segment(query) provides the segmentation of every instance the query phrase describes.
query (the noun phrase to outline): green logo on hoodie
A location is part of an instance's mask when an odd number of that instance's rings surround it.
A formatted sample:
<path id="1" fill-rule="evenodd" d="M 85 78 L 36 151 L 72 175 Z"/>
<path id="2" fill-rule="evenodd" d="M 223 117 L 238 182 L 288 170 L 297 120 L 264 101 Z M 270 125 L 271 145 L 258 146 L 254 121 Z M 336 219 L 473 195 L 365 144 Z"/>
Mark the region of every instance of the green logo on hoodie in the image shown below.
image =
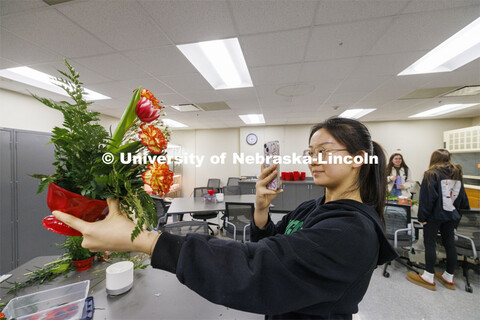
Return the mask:
<path id="1" fill-rule="evenodd" d="M 288 234 L 287 235 L 295 232 L 298 230 L 302 229 L 303 221 L 295 220 L 290 220 L 290 221 L 285 230 L 284 234 Z"/>

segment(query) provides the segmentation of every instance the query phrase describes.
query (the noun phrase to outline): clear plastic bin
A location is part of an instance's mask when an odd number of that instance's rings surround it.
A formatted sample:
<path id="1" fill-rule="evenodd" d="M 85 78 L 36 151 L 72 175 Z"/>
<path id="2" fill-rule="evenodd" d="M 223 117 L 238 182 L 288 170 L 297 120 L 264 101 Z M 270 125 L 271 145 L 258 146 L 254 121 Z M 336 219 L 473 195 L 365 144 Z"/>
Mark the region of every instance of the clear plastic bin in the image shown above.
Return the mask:
<path id="1" fill-rule="evenodd" d="M 85 301 L 87 297 L 90 281 L 86 280 L 72 284 L 18 297 L 11 300 L 9 302 L 3 311 L 7 319 L 27 320 L 60 319 L 64 320 L 71 319 L 81 319 Z"/>

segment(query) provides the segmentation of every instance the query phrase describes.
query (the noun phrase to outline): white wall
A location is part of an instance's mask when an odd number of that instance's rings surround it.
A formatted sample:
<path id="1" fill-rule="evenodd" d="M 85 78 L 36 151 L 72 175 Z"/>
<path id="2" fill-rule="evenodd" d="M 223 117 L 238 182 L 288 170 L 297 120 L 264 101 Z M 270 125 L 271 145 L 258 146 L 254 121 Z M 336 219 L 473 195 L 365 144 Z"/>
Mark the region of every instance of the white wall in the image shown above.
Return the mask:
<path id="1" fill-rule="evenodd" d="M 369 129 L 373 139 L 382 145 L 385 150 L 387 158 L 399 148 L 405 160 L 413 175 L 414 180 L 421 181 L 424 172 L 428 167 L 431 154 L 436 149 L 443 148 L 443 132 L 446 131 L 471 126 L 472 118 L 464 118 L 462 119 L 440 120 L 395 121 L 385 122 L 375 122 L 365 123 Z"/>
<path id="2" fill-rule="evenodd" d="M 46 132 L 50 132 L 56 126 L 62 126 L 63 116 L 60 111 L 49 108 L 30 96 L 7 90 L 0 89 L 0 127 L 35 131 Z M 108 131 L 111 125 L 113 130 L 120 119 L 110 116 L 100 115 L 100 124 L 104 126 Z"/>
<path id="3" fill-rule="evenodd" d="M 182 146 L 182 153 L 186 155 L 204 156 L 203 164 L 199 167 L 194 164 L 183 164 L 182 180 L 182 195 L 186 197 L 191 195 L 194 187 L 206 186 L 209 178 L 217 178 L 221 179 L 221 184 L 225 185 L 229 177 L 238 177 L 240 174 L 240 165 L 233 165 L 232 154 L 239 151 L 239 128 L 233 128 L 231 129 L 193 130 L 182 130 L 172 131 L 170 143 Z M 224 164 L 213 164 L 209 159 L 213 156 L 219 156 L 224 151 L 227 155 Z"/>

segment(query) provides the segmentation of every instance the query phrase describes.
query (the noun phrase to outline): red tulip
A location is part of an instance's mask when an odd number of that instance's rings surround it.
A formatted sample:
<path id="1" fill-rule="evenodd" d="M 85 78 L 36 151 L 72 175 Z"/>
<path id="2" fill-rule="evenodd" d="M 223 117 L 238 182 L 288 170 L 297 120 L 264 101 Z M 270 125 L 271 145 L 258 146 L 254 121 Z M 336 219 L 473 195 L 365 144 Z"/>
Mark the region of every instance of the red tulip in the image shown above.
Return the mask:
<path id="1" fill-rule="evenodd" d="M 154 107 L 151 101 L 144 97 L 142 97 L 138 102 L 135 110 L 138 117 L 142 122 L 146 122 L 147 123 L 155 120 L 160 117 L 160 110 L 155 108 Z"/>

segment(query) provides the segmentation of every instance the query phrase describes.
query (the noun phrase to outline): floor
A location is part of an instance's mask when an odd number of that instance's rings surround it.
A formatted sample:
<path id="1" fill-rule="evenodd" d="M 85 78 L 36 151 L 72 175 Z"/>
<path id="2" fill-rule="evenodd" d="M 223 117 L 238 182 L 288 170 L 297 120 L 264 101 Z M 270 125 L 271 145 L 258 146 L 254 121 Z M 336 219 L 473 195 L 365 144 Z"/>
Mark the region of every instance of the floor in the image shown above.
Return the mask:
<path id="1" fill-rule="evenodd" d="M 470 272 L 470 283 L 473 289 L 473 293 L 466 292 L 464 288 L 465 284 L 460 265 L 456 270 L 454 279 L 458 290 L 452 291 L 437 283 L 437 291 L 431 291 L 411 283 L 405 278 L 408 270 L 402 265 L 394 261 L 388 268 L 390 275 L 389 279 L 383 276 L 383 266 L 377 268 L 374 272 L 367 292 L 359 306 L 359 312 L 354 315 L 354 320 L 402 320 L 406 319 L 433 320 L 450 320 L 454 319 L 463 320 L 480 320 L 480 275 Z M 271 220 L 278 221 L 281 215 L 274 215 Z M 225 235 L 220 231 L 217 236 L 224 239 Z M 444 271 L 440 266 L 435 271 Z M 185 220 L 190 220 L 189 216 L 185 215 Z"/>

